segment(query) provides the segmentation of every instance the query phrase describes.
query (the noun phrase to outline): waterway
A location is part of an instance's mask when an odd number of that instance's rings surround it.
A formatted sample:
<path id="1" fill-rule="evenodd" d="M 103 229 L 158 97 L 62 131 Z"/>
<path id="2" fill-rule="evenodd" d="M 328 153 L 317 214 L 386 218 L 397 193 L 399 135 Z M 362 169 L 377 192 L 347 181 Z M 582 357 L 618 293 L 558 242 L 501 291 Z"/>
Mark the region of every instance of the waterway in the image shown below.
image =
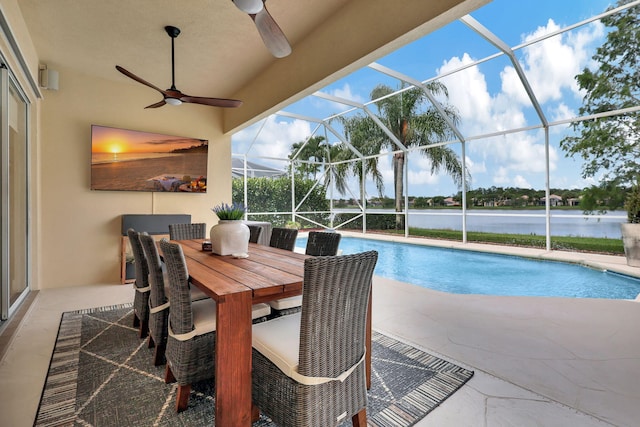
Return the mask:
<path id="1" fill-rule="evenodd" d="M 587 298 L 633 299 L 640 294 L 640 279 L 628 276 L 567 263 L 529 259 L 521 257 L 445 248 L 342 236 L 339 247 L 345 255 L 371 250 L 377 250 L 379 255 L 375 271 L 376 275 L 450 293 L 520 296 L 545 296 Z M 300 248 L 306 247 L 306 237 L 297 238 L 296 246 Z"/>
<path id="2" fill-rule="evenodd" d="M 515 234 L 546 235 L 545 210 L 502 210 L 474 209 L 467 211 L 467 231 Z M 552 236 L 571 236 L 621 239 L 620 223 L 626 222 L 626 211 L 612 211 L 604 215 L 583 215 L 581 210 L 551 210 L 550 232 Z M 427 209 L 423 210 L 409 210 L 409 226 L 418 228 L 462 230 L 462 214 L 460 210 L 438 209 Z M 390 210 L 376 210 L 372 212 L 394 213 Z"/>

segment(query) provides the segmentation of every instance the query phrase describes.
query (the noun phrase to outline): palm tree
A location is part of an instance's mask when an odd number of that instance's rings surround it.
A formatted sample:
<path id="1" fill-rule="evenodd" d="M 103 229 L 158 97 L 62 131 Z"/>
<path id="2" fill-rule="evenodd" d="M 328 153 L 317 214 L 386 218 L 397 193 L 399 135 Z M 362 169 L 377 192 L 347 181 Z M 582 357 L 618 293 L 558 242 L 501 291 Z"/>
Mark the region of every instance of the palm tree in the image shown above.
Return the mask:
<path id="1" fill-rule="evenodd" d="M 377 117 L 397 140 L 406 148 L 425 146 L 446 140 L 452 137 L 453 131 L 443 116 L 428 101 L 427 94 L 420 88 L 413 88 L 402 91 L 399 95 L 390 96 L 395 90 L 385 85 L 379 85 L 373 89 L 370 95 L 372 100 L 379 99 L 376 103 L 379 113 Z M 366 156 L 374 156 L 384 150 L 397 151 L 393 156 L 395 211 L 399 212 L 403 211 L 405 158 L 406 154 L 370 115 L 356 115 L 348 118 L 340 117 L 347 139 L 352 146 Z M 455 184 L 460 187 L 463 179 L 469 179 L 468 172 L 464 174 L 462 163 L 454 151 L 447 146 L 443 145 L 417 150 L 431 160 L 431 174 L 443 170 L 453 178 Z M 381 196 L 385 187 L 378 167 L 378 156 L 365 159 L 365 174 L 372 176 Z M 448 91 L 444 83 L 434 82 L 426 85 L 427 90 L 434 96 L 448 97 Z M 454 107 L 445 105 L 442 109 L 454 125 L 460 121 Z M 361 178 L 362 170 L 355 161 L 350 168 L 350 172 Z M 353 158 L 353 152 L 342 147 L 340 159 Z M 396 215 L 396 225 L 399 229 L 403 227 L 403 215 Z M 345 173 L 336 175 L 338 189 L 340 189 L 340 180 L 345 178 Z"/>
<path id="2" fill-rule="evenodd" d="M 329 162 L 328 155 L 328 150 L 323 136 L 315 136 L 303 141 L 292 144 L 289 159 L 294 159 L 298 160 L 316 162 L 314 163 L 301 162 L 296 164 L 295 168 L 297 172 L 308 178 L 312 176 L 317 179 L 317 174 L 321 168 L 321 163 L 325 161 Z"/>

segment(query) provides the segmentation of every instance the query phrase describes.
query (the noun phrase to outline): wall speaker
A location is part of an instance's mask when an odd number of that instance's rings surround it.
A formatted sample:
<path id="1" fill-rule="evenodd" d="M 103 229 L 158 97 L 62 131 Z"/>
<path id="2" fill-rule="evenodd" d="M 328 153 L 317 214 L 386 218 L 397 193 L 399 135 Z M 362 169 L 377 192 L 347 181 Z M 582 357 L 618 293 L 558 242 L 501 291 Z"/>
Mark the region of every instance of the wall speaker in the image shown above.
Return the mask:
<path id="1" fill-rule="evenodd" d="M 39 83 L 41 88 L 51 90 L 58 90 L 59 84 L 59 76 L 58 72 L 52 69 L 48 69 L 46 65 L 41 65 L 39 71 Z"/>

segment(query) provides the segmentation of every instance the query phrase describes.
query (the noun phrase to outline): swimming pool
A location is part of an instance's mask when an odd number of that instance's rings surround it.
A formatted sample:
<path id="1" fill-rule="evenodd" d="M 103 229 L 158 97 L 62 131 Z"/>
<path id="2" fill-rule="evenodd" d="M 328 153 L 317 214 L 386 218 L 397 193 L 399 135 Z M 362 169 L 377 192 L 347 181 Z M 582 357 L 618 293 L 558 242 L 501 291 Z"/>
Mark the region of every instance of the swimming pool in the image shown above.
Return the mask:
<path id="1" fill-rule="evenodd" d="M 537 260 L 513 256 L 425 246 L 412 244 L 348 237 L 343 236 L 340 243 L 340 248 L 345 255 L 373 249 L 379 251 L 379 259 L 375 271 L 376 275 L 441 291 L 462 294 L 478 294 L 512 296 L 549 296 L 587 298 L 634 299 L 640 292 L 640 280 L 632 277 L 611 272 L 601 271 L 578 265 L 560 262 Z M 304 248 L 306 244 L 306 237 L 302 237 L 297 240 L 297 246 Z"/>

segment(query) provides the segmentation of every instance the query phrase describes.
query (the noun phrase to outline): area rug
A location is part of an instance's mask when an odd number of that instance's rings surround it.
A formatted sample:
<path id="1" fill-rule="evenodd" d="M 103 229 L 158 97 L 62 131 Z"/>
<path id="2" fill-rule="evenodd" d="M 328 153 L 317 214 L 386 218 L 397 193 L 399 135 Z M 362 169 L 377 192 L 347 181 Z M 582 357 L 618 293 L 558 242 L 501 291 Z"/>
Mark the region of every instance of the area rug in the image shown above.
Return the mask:
<path id="1" fill-rule="evenodd" d="M 177 415 L 174 410 L 176 385 L 164 383 L 164 367 L 154 367 L 152 361 L 152 349 L 147 348 L 146 340 L 139 339 L 136 329 L 132 328 L 133 316 L 131 304 L 63 313 L 57 338 L 34 426 L 195 426 L 214 425 L 215 390 L 213 380 L 193 384 L 188 409 Z M 372 341 L 372 386 L 368 395 L 368 425 L 375 427 L 396 427 L 413 425 L 444 401 L 473 376 L 473 372 L 429 354 L 374 330 Z M 252 427 L 271 427 L 275 425 L 263 415 Z"/>

